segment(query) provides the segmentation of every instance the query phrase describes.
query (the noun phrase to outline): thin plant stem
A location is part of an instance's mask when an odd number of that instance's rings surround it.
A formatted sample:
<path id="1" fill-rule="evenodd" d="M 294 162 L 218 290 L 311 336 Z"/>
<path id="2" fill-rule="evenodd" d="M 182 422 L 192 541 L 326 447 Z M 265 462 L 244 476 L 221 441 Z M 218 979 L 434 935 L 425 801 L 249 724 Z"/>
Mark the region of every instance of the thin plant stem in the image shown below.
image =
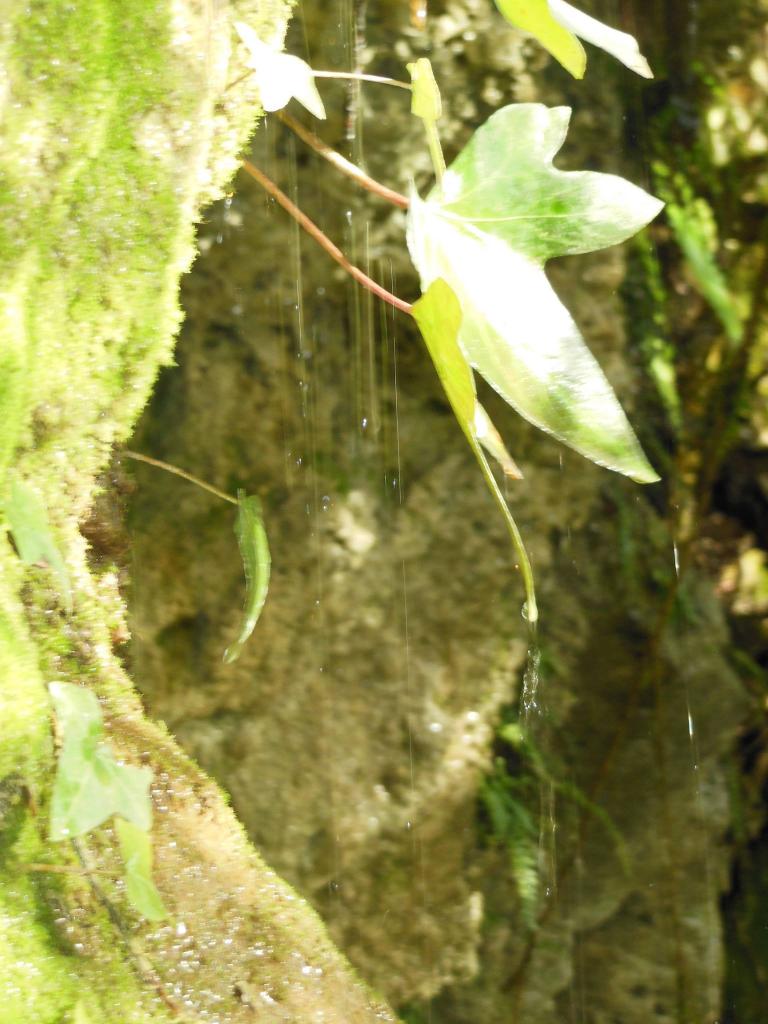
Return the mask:
<path id="1" fill-rule="evenodd" d="M 345 72 L 321 70 L 312 70 L 313 77 L 320 78 L 348 80 L 353 80 L 387 85 L 411 91 L 412 87 L 410 83 L 405 82 L 385 76 L 372 75 L 364 73 L 354 72 Z"/>
<path id="2" fill-rule="evenodd" d="M 425 119 L 424 123 L 430 155 L 432 162 L 438 187 L 442 185 L 443 178 L 446 170 L 446 164 L 435 121 L 426 121 Z"/>
<path id="3" fill-rule="evenodd" d="M 124 449 L 122 454 L 131 459 L 142 462 L 178 476 L 194 484 L 221 499 L 236 505 L 239 503 L 236 498 L 181 469 L 163 461 L 131 450 Z"/>
<path id="4" fill-rule="evenodd" d="M 279 119 L 318 154 L 335 167 L 362 187 L 401 208 L 408 209 L 409 201 L 406 196 L 391 189 L 375 180 L 359 167 L 344 157 L 327 144 L 299 121 L 283 110 L 278 113 Z"/>
<path id="5" fill-rule="evenodd" d="M 503 515 L 515 550 L 519 561 L 526 597 L 525 618 L 533 630 L 538 620 L 538 610 L 536 598 L 533 572 L 530 562 L 521 534 L 487 460 L 479 445 L 472 444 L 473 449 L 480 464 L 487 483 Z"/>
<path id="6" fill-rule="evenodd" d="M 122 877 L 118 874 L 98 869 L 79 867 L 73 865 L 55 864 L 33 863 L 16 863 L 13 866 L 24 872 L 87 875 L 90 873 L 99 874 L 117 878 Z"/>
<path id="7" fill-rule="evenodd" d="M 317 78 L 345 80 L 353 80 L 391 86 L 410 91 L 412 87 L 411 84 L 385 76 L 372 75 L 363 73 L 320 70 L 312 70 L 312 75 Z M 254 69 L 249 69 L 227 85 L 225 91 L 228 91 L 249 77 L 254 73 Z"/>
<path id="8" fill-rule="evenodd" d="M 412 305 L 385 289 L 347 259 L 343 253 L 311 219 L 299 209 L 285 193 L 260 170 L 247 160 L 243 160 L 242 165 L 246 172 L 257 181 L 332 258 L 351 276 L 360 284 L 379 297 L 404 313 L 412 314 Z"/>

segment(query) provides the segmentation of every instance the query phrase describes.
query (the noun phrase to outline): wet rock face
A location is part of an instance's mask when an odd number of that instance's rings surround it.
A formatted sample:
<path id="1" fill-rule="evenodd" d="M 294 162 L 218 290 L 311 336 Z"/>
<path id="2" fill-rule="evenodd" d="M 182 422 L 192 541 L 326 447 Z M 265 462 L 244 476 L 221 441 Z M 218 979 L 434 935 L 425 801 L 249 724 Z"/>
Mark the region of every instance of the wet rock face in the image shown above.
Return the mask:
<path id="1" fill-rule="evenodd" d="M 254 636 L 237 664 L 223 665 L 222 654 L 235 635 L 243 587 L 230 507 L 169 476 L 138 466 L 133 506 L 132 669 L 149 707 L 230 793 L 235 809 L 269 862 L 313 901 L 360 973 L 398 1005 L 438 998 L 434 1013 L 442 1022 L 509 1021 L 550 1024 L 566 1019 L 635 1022 L 710 1019 L 717 1011 L 721 956 L 716 906 L 725 861 L 716 846 L 728 818 L 721 761 L 740 712 L 738 686 L 718 651 L 726 639 L 717 606 L 698 585 L 671 641 L 654 632 L 673 567 L 671 541 L 646 495 L 532 432 L 489 394 L 482 395 L 527 478 L 510 496 L 537 572 L 542 610 L 540 713 L 528 725 L 562 785 L 542 784 L 541 867 L 548 888 L 541 934 L 529 942 L 505 850 L 484 835 L 477 808 L 477 787 L 493 761 L 495 729 L 516 696 L 525 660 L 522 593 L 504 532 L 412 325 L 353 286 L 248 179 L 242 177 L 232 198 L 211 210 L 201 236 L 202 254 L 184 286 L 186 318 L 174 368 L 165 373 L 133 445 L 231 491 L 240 485 L 262 497 L 274 564 L 270 595 Z M 563 102 L 562 77 L 547 73 L 535 93 L 532 74 L 546 63 L 537 49 L 506 28 L 486 0 L 430 5 L 429 35 L 410 29 L 407 3 L 369 3 L 356 50 L 367 71 L 404 77 L 404 62 L 429 51 L 448 103 L 444 139 L 449 159 L 490 110 L 513 99 Z M 403 215 L 357 193 L 271 119 L 254 141 L 253 157 L 364 269 L 406 298 L 418 293 L 403 241 Z M 405 93 L 366 87 L 361 95 L 333 82 L 323 87 L 330 117 L 321 134 L 393 187 L 404 189 L 411 174 L 425 182 L 429 161 L 419 125 L 409 120 Z M 625 253 L 613 250 L 553 265 L 552 279 L 627 405 L 641 384 L 626 357 L 621 287 Z M 592 81 L 561 165 L 617 170 L 643 182 L 631 153 L 621 151 L 621 95 Z M 306 33 L 315 67 L 345 67 L 355 60 L 351 3 L 320 12 L 305 2 Z M 294 26 L 293 52 L 301 52 L 302 26 Z"/>

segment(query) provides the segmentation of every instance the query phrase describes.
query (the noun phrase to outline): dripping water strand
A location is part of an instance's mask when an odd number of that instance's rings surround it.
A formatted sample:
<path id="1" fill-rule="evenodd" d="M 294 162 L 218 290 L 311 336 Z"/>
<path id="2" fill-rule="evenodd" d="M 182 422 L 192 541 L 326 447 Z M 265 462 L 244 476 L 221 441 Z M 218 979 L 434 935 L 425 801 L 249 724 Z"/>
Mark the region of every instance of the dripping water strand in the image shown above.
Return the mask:
<path id="1" fill-rule="evenodd" d="M 523 677 L 520 699 L 521 715 L 523 724 L 528 728 L 531 716 L 540 712 L 538 700 L 538 694 L 540 682 L 540 675 L 541 653 L 538 643 L 536 625 L 531 623 L 529 631 L 529 643 Z"/>

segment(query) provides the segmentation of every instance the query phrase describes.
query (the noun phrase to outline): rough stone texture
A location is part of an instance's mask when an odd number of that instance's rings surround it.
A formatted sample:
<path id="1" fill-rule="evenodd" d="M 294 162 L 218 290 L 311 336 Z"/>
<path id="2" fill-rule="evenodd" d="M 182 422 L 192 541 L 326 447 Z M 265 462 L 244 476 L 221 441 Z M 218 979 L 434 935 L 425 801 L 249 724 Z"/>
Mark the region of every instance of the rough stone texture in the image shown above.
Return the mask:
<path id="1" fill-rule="evenodd" d="M 541 788 L 542 928 L 529 942 L 506 852 L 489 843 L 478 820 L 477 785 L 492 763 L 494 730 L 516 696 L 526 657 L 520 593 L 503 530 L 413 330 L 354 287 L 243 177 L 232 200 L 213 209 L 203 232 L 204 255 L 184 285 L 186 320 L 175 369 L 166 373 L 134 444 L 231 491 L 239 484 L 262 496 L 273 555 L 273 579 L 263 618 L 239 663 L 225 667 L 220 656 L 233 635 L 243 591 L 229 508 L 188 485 L 140 466 L 132 509 L 131 662 L 150 708 L 231 794 L 234 807 L 267 859 L 317 905 L 338 942 L 363 974 L 416 1021 L 435 1019 L 443 1024 L 715 1022 L 723 968 L 718 902 L 726 875 L 728 805 L 723 766 L 744 707 L 742 690 L 722 651 L 729 639 L 710 579 L 694 575 L 674 594 L 674 551 L 663 497 L 596 469 L 515 420 L 492 395 L 483 396 L 526 475 L 511 501 L 532 554 L 542 610 L 540 712 L 527 722 L 530 734 L 576 796 Z M 470 0 L 430 5 L 429 38 L 408 29 L 406 4 L 368 3 L 363 58 L 369 71 L 402 76 L 406 60 L 429 51 L 448 102 L 444 136 L 449 159 L 479 120 L 510 99 L 578 104 L 561 165 L 618 171 L 643 184 L 643 167 L 623 145 L 622 71 L 592 52 L 591 77 L 577 87 L 554 70 L 533 81 L 546 64 L 540 50 L 503 26 L 489 3 Z M 358 195 L 272 121 L 256 140 L 254 157 L 355 260 L 407 298 L 416 294 L 402 244 L 402 216 Z M 628 407 L 645 383 L 627 359 L 621 288 L 625 250 L 558 262 L 549 273 Z M 373 175 L 403 189 L 412 170 L 422 181 L 429 159 L 398 91 L 365 90 L 355 142 L 344 143 L 344 88 L 328 84 L 327 140 L 368 163 Z M 330 9 L 303 5 L 314 66 L 349 66 L 352 5 L 341 0 Z M 584 808 L 588 797 L 609 819 Z"/>

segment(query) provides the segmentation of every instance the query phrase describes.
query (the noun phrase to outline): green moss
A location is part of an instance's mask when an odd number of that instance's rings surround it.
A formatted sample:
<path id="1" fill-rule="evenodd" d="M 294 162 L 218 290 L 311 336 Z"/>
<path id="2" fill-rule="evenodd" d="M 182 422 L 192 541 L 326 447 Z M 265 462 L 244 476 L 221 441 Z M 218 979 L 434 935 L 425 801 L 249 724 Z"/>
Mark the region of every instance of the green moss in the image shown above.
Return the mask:
<path id="1" fill-rule="evenodd" d="M 231 178 L 256 114 L 253 82 L 226 89 L 242 72 L 229 18 L 238 16 L 271 35 L 282 26 L 289 4 L 283 0 L 239 0 L 231 10 L 184 0 L 13 0 L 0 31 L 0 60 L 4 69 L 0 147 L 0 274 L 0 510 L 13 474 L 30 481 L 46 506 L 50 526 L 72 580 L 74 610 L 67 615 L 47 567 L 20 564 L 0 516 L 0 911 L 1 1024 L 65 1024 L 79 1004 L 99 1024 L 163 1024 L 171 1018 L 165 1001 L 184 973 L 175 927 L 153 928 L 133 915 L 119 881 L 120 866 L 109 826 L 88 836 L 81 849 L 98 873 L 85 877 L 71 845 L 47 840 L 47 810 L 56 759 L 47 686 L 53 679 L 90 686 L 102 700 L 111 744 L 120 758 L 151 764 L 156 782 L 155 871 L 165 900 L 204 955 L 182 998 L 196 1010 L 239 1015 L 238 986 L 274 989 L 292 1020 L 323 1018 L 330 1024 L 393 1019 L 354 976 L 315 915 L 258 857 L 215 786 L 178 749 L 162 728 L 149 723 L 112 647 L 124 628 L 115 572 L 92 573 L 79 525 L 92 505 L 97 480 L 117 444 L 129 436 L 161 365 L 170 361 L 180 317 L 177 283 L 193 257 L 193 224 L 202 204 L 217 195 Z M 273 952 L 261 969 L 251 947 L 265 941 Z M 310 984 L 299 968 L 305 961 L 323 965 Z"/>

